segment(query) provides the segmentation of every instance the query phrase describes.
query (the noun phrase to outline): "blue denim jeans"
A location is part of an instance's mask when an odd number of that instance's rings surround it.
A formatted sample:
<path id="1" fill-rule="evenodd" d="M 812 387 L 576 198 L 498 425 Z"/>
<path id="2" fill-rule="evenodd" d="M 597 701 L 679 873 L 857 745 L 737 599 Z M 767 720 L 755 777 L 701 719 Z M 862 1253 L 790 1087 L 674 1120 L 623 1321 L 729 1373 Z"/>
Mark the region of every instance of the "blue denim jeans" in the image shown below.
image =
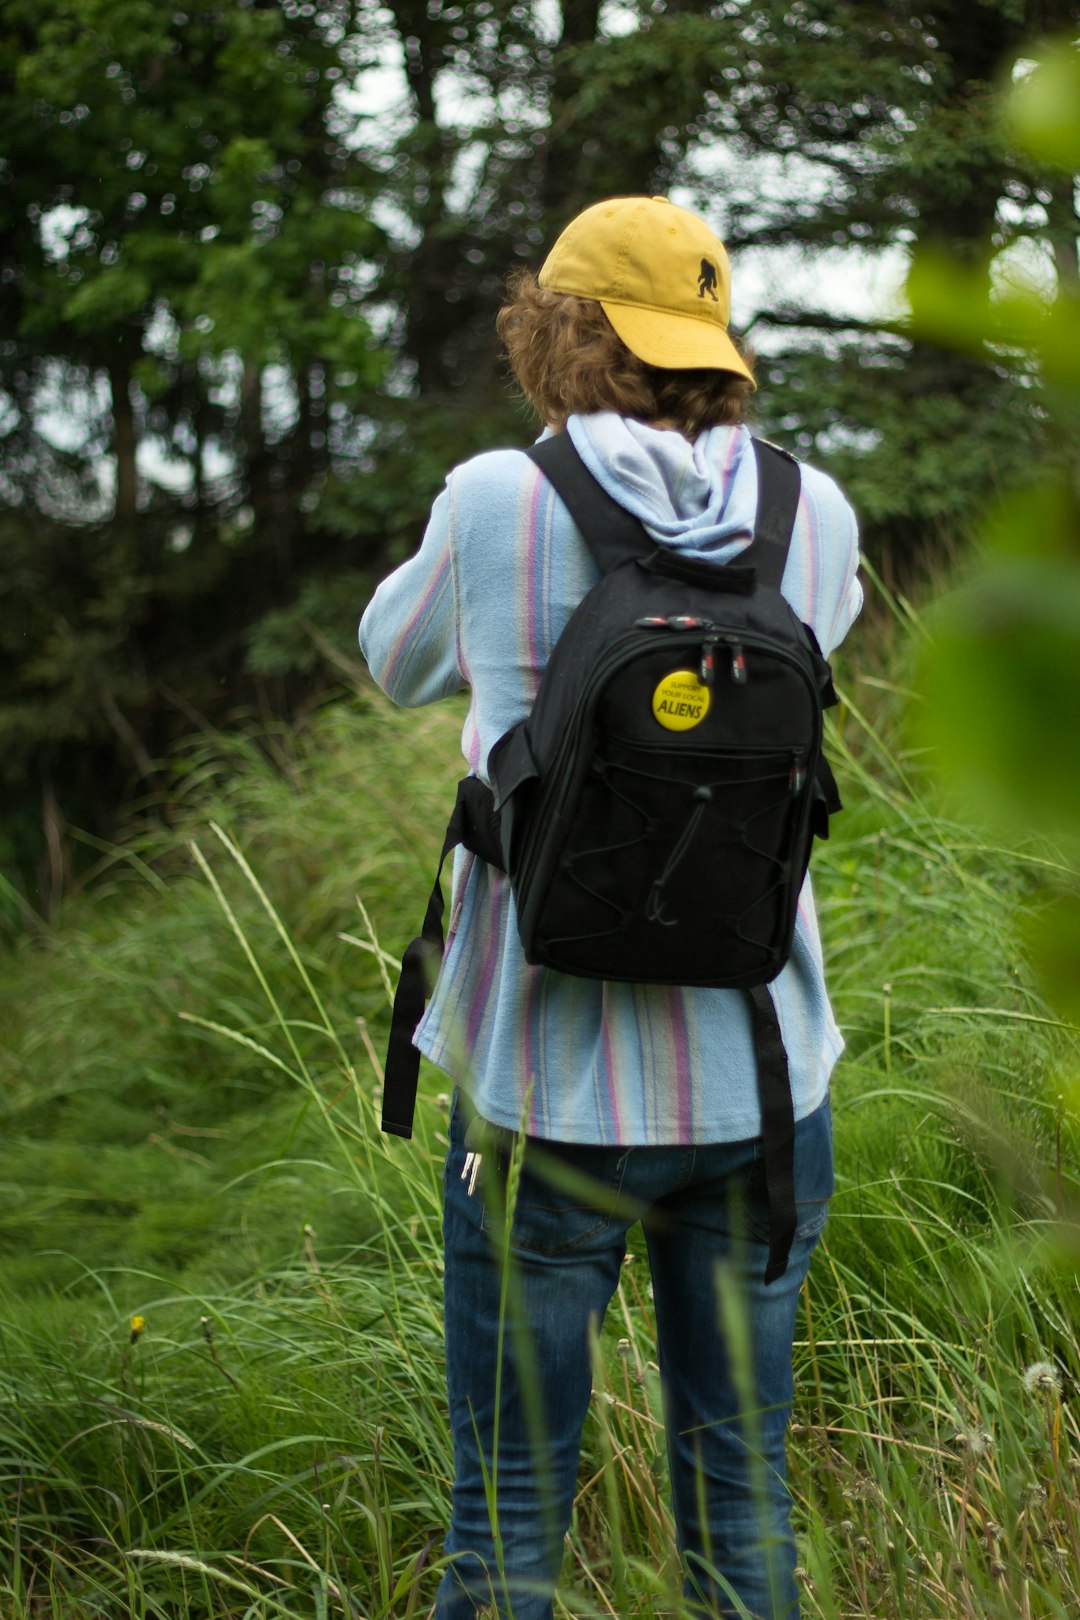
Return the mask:
<path id="1" fill-rule="evenodd" d="M 436 1620 L 466 1620 L 488 1605 L 514 1620 L 549 1620 L 576 1488 L 581 1436 L 592 1387 L 590 1339 L 616 1289 L 631 1224 L 641 1219 L 651 1267 L 674 1515 L 689 1604 L 701 1615 L 737 1616 L 732 1592 L 756 1620 L 796 1620 L 798 1608 L 784 1438 L 793 1394 L 792 1345 L 799 1293 L 832 1193 L 832 1132 L 828 1102 L 796 1126 L 795 1179 L 798 1228 L 785 1275 L 765 1286 L 768 1221 L 760 1139 L 695 1147 L 602 1147 L 527 1141 L 508 1242 L 510 1309 L 501 1335 L 504 1154 L 488 1153 L 470 1194 L 462 1113 L 455 1096 L 445 1174 L 445 1339 L 455 1466 L 451 1524 L 444 1545 L 452 1559 L 438 1588 Z"/>

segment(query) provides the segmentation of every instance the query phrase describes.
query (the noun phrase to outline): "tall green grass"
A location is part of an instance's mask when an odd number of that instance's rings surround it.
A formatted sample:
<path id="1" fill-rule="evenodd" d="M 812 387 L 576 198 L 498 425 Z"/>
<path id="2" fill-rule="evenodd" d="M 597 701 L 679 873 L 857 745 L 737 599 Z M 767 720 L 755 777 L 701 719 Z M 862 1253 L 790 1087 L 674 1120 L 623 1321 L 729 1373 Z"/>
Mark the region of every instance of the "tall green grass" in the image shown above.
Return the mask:
<path id="1" fill-rule="evenodd" d="M 53 929 L 10 949 L 3 964 L 0 1084 L 0 1613 L 8 1617 L 408 1616 L 428 1613 L 440 1559 L 451 1472 L 441 1357 L 439 1203 L 448 1080 L 426 1068 L 413 1144 L 380 1136 L 376 1105 L 394 954 L 418 926 L 452 789 L 460 705 L 401 716 L 364 686 L 296 734 L 193 745 L 177 770 L 174 835 L 147 831 L 123 847 Z M 798 1401 L 792 1455 L 807 1616 L 1066 1617 L 1080 1606 L 1076 1121 L 1058 1100 L 1075 1063 L 1074 1035 L 1054 1022 L 1028 978 L 1015 940 L 1044 852 L 996 850 L 927 797 L 898 722 L 908 628 L 879 669 L 849 676 L 833 743 L 849 808 L 814 864 L 835 1005 L 849 1045 L 834 1082 L 838 1187 L 830 1223 L 806 1290 L 797 1351 Z M 597 1350 L 596 1389 L 559 1601 L 561 1613 L 676 1615 L 679 1578 L 668 1511 L 653 1319 L 643 1249 L 636 1241 Z"/>

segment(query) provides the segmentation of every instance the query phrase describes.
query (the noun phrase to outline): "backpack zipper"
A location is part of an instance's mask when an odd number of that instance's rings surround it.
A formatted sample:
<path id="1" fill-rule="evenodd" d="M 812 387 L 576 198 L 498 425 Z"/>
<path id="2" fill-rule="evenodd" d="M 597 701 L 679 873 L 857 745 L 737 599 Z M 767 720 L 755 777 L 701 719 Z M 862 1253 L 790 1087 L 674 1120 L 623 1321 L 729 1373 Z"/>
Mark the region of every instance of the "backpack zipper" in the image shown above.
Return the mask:
<path id="1" fill-rule="evenodd" d="M 666 629 L 680 633 L 699 630 L 703 633 L 700 650 L 699 679 L 702 686 L 713 687 L 715 674 L 715 650 L 718 645 L 724 644 L 730 651 L 730 671 L 733 684 L 744 685 L 747 679 L 747 666 L 742 642 L 716 622 L 689 615 L 668 616 L 645 616 L 635 621 L 635 628 Z"/>

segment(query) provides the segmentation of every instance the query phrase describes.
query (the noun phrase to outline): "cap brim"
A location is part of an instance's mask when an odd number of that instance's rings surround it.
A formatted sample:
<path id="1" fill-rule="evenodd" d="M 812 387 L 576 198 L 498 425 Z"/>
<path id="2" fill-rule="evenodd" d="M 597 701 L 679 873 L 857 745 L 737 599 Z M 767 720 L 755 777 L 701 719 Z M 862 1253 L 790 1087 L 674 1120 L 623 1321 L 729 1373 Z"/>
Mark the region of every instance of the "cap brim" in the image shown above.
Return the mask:
<path id="1" fill-rule="evenodd" d="M 726 331 L 714 321 L 602 300 L 601 305 L 617 335 L 636 356 L 647 364 L 666 369 L 714 369 L 732 372 L 754 383 L 753 375 Z"/>

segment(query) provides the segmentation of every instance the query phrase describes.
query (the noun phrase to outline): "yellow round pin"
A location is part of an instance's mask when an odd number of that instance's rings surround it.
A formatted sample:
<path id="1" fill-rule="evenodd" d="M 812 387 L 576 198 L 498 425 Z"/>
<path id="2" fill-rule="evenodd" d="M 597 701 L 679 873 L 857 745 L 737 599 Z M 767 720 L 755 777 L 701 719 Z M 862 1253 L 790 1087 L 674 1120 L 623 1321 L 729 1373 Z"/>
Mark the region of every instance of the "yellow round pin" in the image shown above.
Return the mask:
<path id="1" fill-rule="evenodd" d="M 688 730 L 700 724 L 708 713 L 711 701 L 710 689 L 699 681 L 697 674 L 690 670 L 679 670 L 664 677 L 655 688 L 652 699 L 652 712 L 657 721 L 667 729 L 674 731 Z"/>

